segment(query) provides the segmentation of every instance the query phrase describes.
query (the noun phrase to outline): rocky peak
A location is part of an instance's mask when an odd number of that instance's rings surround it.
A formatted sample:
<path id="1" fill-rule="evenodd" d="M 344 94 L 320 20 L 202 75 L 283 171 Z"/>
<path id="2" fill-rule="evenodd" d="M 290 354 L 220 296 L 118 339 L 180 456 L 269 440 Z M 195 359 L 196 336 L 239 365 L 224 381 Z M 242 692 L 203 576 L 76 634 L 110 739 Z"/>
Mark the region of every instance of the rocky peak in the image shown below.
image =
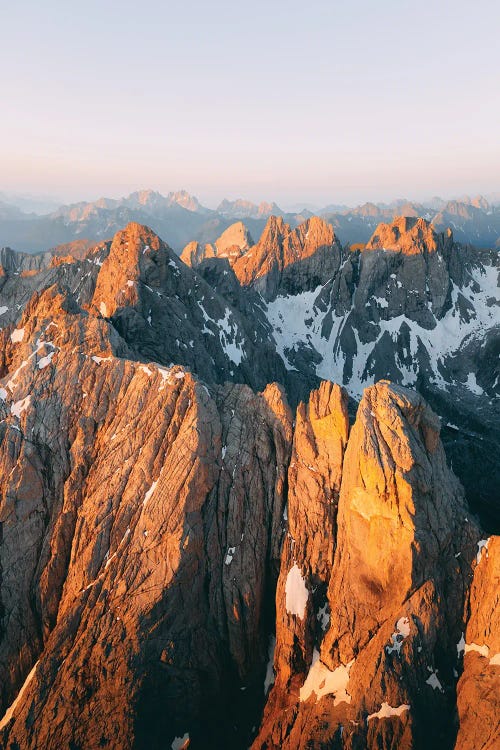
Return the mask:
<path id="1" fill-rule="evenodd" d="M 282 213 L 281 209 L 274 202 L 270 203 L 263 201 L 257 205 L 250 201 L 242 199 L 237 199 L 233 201 L 224 199 L 217 208 L 217 212 L 229 217 L 251 218 L 260 219 L 266 218 L 274 214 L 277 215 Z"/>
<path id="2" fill-rule="evenodd" d="M 232 264 L 253 245 L 253 241 L 247 227 L 240 221 L 233 224 L 228 227 L 213 244 L 210 243 L 204 244 L 194 241 L 185 246 L 180 256 L 182 261 L 187 265 L 193 267 L 197 267 L 205 260 L 212 258 L 228 258 L 231 264 Z"/>
<path id="3" fill-rule="evenodd" d="M 241 254 L 250 248 L 254 244 L 251 236 L 247 228 L 243 222 L 239 221 L 229 226 L 215 242 L 218 257 L 224 257 L 238 251 Z"/>
<path id="4" fill-rule="evenodd" d="M 431 223 L 420 217 L 397 216 L 391 223 L 380 223 L 365 248 L 367 251 L 379 249 L 401 252 L 406 255 L 425 254 L 434 253 L 452 243 L 452 233 L 450 229 L 443 233 L 437 233 Z"/>
<path id="5" fill-rule="evenodd" d="M 180 191 L 170 192 L 167 197 L 167 201 L 171 204 L 176 204 L 189 211 L 197 212 L 203 209 L 197 198 L 185 190 L 178 190 Z"/>
<path id="6" fill-rule="evenodd" d="M 233 268 L 241 284 L 245 286 L 252 285 L 268 300 L 280 293 L 285 294 L 294 289 L 304 291 L 319 285 L 331 277 L 338 263 L 341 247 L 336 238 L 332 227 L 319 217 L 312 217 L 293 229 L 280 217 L 270 216 L 258 243 L 235 261 Z"/>
<path id="7" fill-rule="evenodd" d="M 208 243 L 204 244 L 197 241 L 190 241 L 183 249 L 180 255 L 180 259 L 189 267 L 195 268 L 206 259 L 216 257 L 216 250 L 213 244 Z"/>
<path id="8" fill-rule="evenodd" d="M 168 273 L 169 262 L 175 263 L 175 254 L 151 229 L 135 222 L 130 222 L 124 230 L 117 232 L 113 239 L 108 255 L 101 266 L 97 280 L 93 301 L 93 305 L 105 317 L 111 317 L 119 307 L 135 306 L 139 298 L 138 284 L 143 283 L 156 288 Z"/>
<path id="9" fill-rule="evenodd" d="M 290 233 L 291 229 L 289 225 L 284 220 L 282 216 L 277 216 L 273 215 L 268 218 L 257 246 L 267 247 L 272 251 L 275 247 L 279 247 L 283 241 L 285 236 Z"/>
<path id="10" fill-rule="evenodd" d="M 456 682 L 457 652 L 466 590 L 471 581 L 478 531 L 468 519 L 460 486 L 446 464 L 439 436 L 439 420 L 418 394 L 383 381 L 366 390 L 348 438 L 345 406 L 341 394 L 323 385 L 306 412 L 299 407 L 289 479 L 289 521 L 277 591 L 277 643 L 274 661 L 276 680 L 268 700 L 261 729 L 252 748 L 285 748 L 289 750 L 304 747 L 370 748 L 453 747 L 453 693 Z M 320 405 L 335 402 L 326 434 L 332 441 L 330 450 L 315 455 L 299 437 L 307 423 L 321 435 L 314 415 L 329 412 Z M 327 518 L 328 494 L 320 486 L 338 486 L 341 477 L 336 524 Z"/>

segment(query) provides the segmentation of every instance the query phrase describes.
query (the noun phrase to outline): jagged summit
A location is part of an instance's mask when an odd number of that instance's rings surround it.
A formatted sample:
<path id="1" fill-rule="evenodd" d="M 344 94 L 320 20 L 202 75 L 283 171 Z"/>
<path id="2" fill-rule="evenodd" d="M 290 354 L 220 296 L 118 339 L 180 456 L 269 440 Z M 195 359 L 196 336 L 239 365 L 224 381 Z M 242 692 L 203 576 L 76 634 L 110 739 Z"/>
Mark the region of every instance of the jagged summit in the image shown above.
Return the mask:
<path id="1" fill-rule="evenodd" d="M 202 246 L 198 243 L 192 242 L 184 248 L 181 257 L 188 265 L 196 266 L 209 258 L 227 258 L 240 283 L 245 287 L 251 287 L 258 291 L 266 299 L 273 298 L 280 290 L 316 287 L 325 282 L 332 272 L 334 260 L 342 248 L 336 237 L 332 226 L 319 217 L 313 216 L 293 229 L 281 216 L 269 216 L 258 243 L 253 245 L 251 237 L 243 222 L 238 222 L 230 226 L 213 245 L 209 244 Z"/>
<path id="2" fill-rule="evenodd" d="M 224 257 L 224 253 L 230 248 L 237 247 L 243 252 L 249 249 L 254 243 L 249 231 L 242 221 L 238 221 L 228 227 L 215 242 L 218 255 Z"/>
<path id="3" fill-rule="evenodd" d="M 216 211 L 219 213 L 230 218 L 244 218 L 264 219 L 274 214 L 279 214 L 283 213 L 279 207 L 273 202 L 271 203 L 263 201 L 258 205 L 250 201 L 242 199 L 237 199 L 232 201 L 225 199 L 218 205 Z"/>
<path id="4" fill-rule="evenodd" d="M 421 217 L 398 216 L 390 223 L 380 223 L 366 245 L 365 250 L 383 249 L 403 253 L 407 255 L 433 253 L 450 246 L 453 241 L 452 231 L 448 228 L 444 233 L 437 232 L 430 222 Z"/>
<path id="5" fill-rule="evenodd" d="M 217 238 L 213 244 L 209 243 L 203 245 L 195 240 L 187 244 L 183 250 L 180 256 L 184 263 L 192 267 L 196 267 L 205 260 L 209 258 L 229 258 L 231 263 L 250 248 L 254 244 L 249 231 L 243 222 L 239 221 L 232 224 Z"/>
<path id="6" fill-rule="evenodd" d="M 233 269 L 241 284 L 254 287 L 267 299 L 273 298 L 280 291 L 302 288 L 311 288 L 325 282 L 332 272 L 333 266 L 341 249 L 332 226 L 319 217 L 312 217 L 293 229 L 281 217 L 271 216 L 268 220 L 258 243 L 234 262 Z"/>
<path id="7" fill-rule="evenodd" d="M 138 207 L 147 210 L 147 212 L 153 214 L 157 211 L 161 211 L 172 206 L 178 206 L 192 212 L 207 211 L 201 205 L 196 197 L 192 195 L 185 190 L 180 190 L 175 192 L 171 192 L 164 196 L 156 190 L 149 189 L 133 192 L 123 200 L 123 204 L 133 208 Z"/>

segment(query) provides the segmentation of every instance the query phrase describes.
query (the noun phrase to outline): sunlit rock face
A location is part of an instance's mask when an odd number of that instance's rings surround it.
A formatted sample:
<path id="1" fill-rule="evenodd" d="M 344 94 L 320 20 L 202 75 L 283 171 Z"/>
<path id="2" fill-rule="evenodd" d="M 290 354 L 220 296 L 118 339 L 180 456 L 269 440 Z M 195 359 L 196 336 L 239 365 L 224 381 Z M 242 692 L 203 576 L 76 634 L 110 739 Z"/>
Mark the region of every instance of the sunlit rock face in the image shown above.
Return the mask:
<path id="1" fill-rule="evenodd" d="M 483 750 L 500 745 L 500 730 L 498 702 L 500 691 L 500 613 L 498 585 L 500 578 L 500 536 L 491 536 L 479 540 L 473 581 L 465 614 L 465 630 L 458 648 L 463 661 L 463 671 L 457 686 L 457 695 L 459 727 L 456 745 L 457 750 Z"/>
<path id="2" fill-rule="evenodd" d="M 9 252 L 2 255 L 0 294 L 0 746 L 8 748 L 208 748 L 361 748 L 490 750 L 498 741 L 499 624 L 498 619 L 498 537 L 484 531 L 467 508 L 464 491 L 445 458 L 442 421 L 418 392 L 387 380 L 318 379 L 325 362 L 305 348 L 284 351 L 281 338 L 300 321 L 303 300 L 309 295 L 312 315 L 302 320 L 316 346 L 318 315 L 362 321 L 370 294 L 388 292 L 377 325 L 399 310 L 389 284 L 432 280 L 426 312 L 405 296 L 405 317 L 432 315 L 437 326 L 451 314 L 442 284 L 475 292 L 476 321 L 495 308 L 493 278 L 496 266 L 478 261 L 419 219 L 405 220 L 379 230 L 363 254 L 340 247 L 329 225 L 313 219 L 290 233 L 283 223 L 272 218 L 259 251 L 269 270 L 236 265 L 257 246 L 250 242 L 237 256 L 203 258 L 196 270 L 187 266 L 149 228 L 132 223 L 113 238 L 75 256 L 43 258 L 33 265 Z M 460 405 L 479 420 L 495 420 L 495 407 L 486 390 Z M 488 373 L 487 336 L 477 360 L 471 333 L 460 353 Z M 443 368 L 441 392 L 450 404 L 454 392 Z M 476 273 L 479 290 L 464 279 Z M 283 320 L 273 320 L 279 304 Z"/>
<path id="3" fill-rule="evenodd" d="M 322 497 L 336 519 L 335 525 L 320 524 L 326 538 L 318 531 L 307 536 L 308 543 L 324 553 L 319 557 L 309 552 L 303 562 L 299 533 L 316 517 L 303 492 L 282 558 L 288 568 L 286 581 L 294 593 L 293 609 L 277 584 L 277 643 L 275 659 L 276 680 L 265 709 L 263 724 L 252 748 L 282 747 L 291 748 L 334 746 L 339 747 L 453 747 L 456 686 L 459 662 L 456 646 L 460 639 L 465 599 L 475 563 L 479 531 L 467 517 L 462 489 L 447 466 L 439 435 L 439 421 L 420 396 L 411 391 L 382 382 L 366 390 L 344 451 L 338 449 L 346 443 L 337 437 L 337 449 L 325 464 L 309 463 L 311 478 L 341 476 L 340 493 Z M 345 425 L 341 400 L 336 407 L 334 424 Z M 302 593 L 296 569 L 300 571 L 307 598 Z M 296 555 L 292 529 L 299 529 Z M 328 429 L 330 439 L 335 440 L 336 429 Z M 298 611 L 297 602 L 305 601 L 304 611 Z"/>
<path id="4" fill-rule="evenodd" d="M 205 260 L 211 258 L 227 258 L 231 265 L 253 245 L 252 237 L 243 222 L 239 221 L 229 226 L 214 243 L 201 244 L 195 240 L 187 244 L 180 255 L 181 259 L 187 265 L 196 268 Z"/>
<path id="5" fill-rule="evenodd" d="M 194 726 L 219 725 L 223 702 L 242 681 L 251 680 L 266 657 L 267 634 L 272 627 L 267 609 L 275 585 L 283 530 L 286 478 L 291 442 L 291 414 L 281 387 L 269 385 L 260 396 L 241 384 L 207 388 L 182 368 L 141 363 L 127 358 L 127 346 L 105 320 L 66 310 L 63 296 L 49 290 L 34 304 L 25 320 L 23 341 L 12 341 L 14 371 L 2 392 L 0 473 L 2 484 L 1 602 L 4 615 L 0 657 L 3 707 L 7 708 L 27 674 L 31 675 L 11 720 L 3 724 L 3 742 L 24 747 L 98 746 L 129 747 L 150 743 L 154 747 Z M 29 721 L 36 705 L 37 722 Z"/>

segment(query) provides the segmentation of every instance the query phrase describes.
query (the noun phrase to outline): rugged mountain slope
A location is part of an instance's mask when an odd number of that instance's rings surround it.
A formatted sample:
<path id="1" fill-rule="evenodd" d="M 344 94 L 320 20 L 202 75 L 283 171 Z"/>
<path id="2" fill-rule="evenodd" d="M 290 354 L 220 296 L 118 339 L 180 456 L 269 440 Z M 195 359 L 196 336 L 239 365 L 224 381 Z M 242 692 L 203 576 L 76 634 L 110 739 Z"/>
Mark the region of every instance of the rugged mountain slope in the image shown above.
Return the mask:
<path id="1" fill-rule="evenodd" d="M 498 298 L 499 255 L 494 251 L 470 251 L 454 243 L 451 233 L 439 234 L 424 220 L 400 217 L 393 224 L 379 226 L 363 253 L 344 251 L 338 256 L 335 271 L 323 287 L 303 294 L 280 295 L 268 305 L 268 316 L 277 331 L 278 346 L 293 368 L 295 353 L 308 346 L 314 358 L 322 357 L 317 369 L 319 375 L 332 377 L 344 383 L 355 393 L 374 378 L 387 377 L 412 386 L 422 379 L 442 384 L 467 385 L 470 391 L 492 396 L 499 392 L 500 384 L 495 367 L 481 366 L 479 359 L 473 370 L 464 350 L 474 344 L 473 358 L 482 347 L 485 330 L 495 330 L 500 322 L 500 302 Z"/>
<path id="2" fill-rule="evenodd" d="M 235 260 L 233 268 L 242 286 L 252 285 L 267 300 L 274 298 L 279 293 L 293 293 L 298 289 L 314 288 L 329 279 L 339 255 L 340 247 L 331 226 L 315 216 L 292 230 L 280 217 L 271 217 L 268 221 L 258 244 Z"/>
<path id="3" fill-rule="evenodd" d="M 258 293 L 266 300 L 273 299 L 278 294 L 294 293 L 315 288 L 329 279 L 338 265 L 342 250 L 334 234 L 332 227 L 317 217 L 310 218 L 294 229 L 280 217 L 271 216 L 268 220 L 258 243 L 251 246 L 251 240 L 242 223 L 236 224 L 220 237 L 214 249 L 210 244 L 202 248 L 195 243 L 188 244 L 181 257 L 190 265 L 198 265 L 208 258 L 226 257 L 240 284 L 246 288 L 251 288 Z"/>
<path id="4" fill-rule="evenodd" d="M 335 268 L 325 283 L 314 290 L 295 287 L 295 293 L 280 293 L 267 303 L 267 316 L 274 330 L 277 347 L 289 369 L 343 383 L 355 398 L 359 398 L 365 386 L 382 378 L 421 389 L 450 426 L 444 439 L 471 499 L 494 513 L 499 478 L 497 461 L 491 459 L 499 449 L 500 333 L 499 257 L 497 251 L 475 250 L 456 244 L 450 232 L 439 233 L 425 220 L 400 217 L 391 224 L 379 227 L 363 252 L 343 250 L 330 256 Z M 487 464 L 486 473 L 478 469 Z"/>
<path id="5" fill-rule="evenodd" d="M 280 215 L 283 213 L 276 203 L 270 203 L 264 201 L 257 205 L 250 201 L 239 199 L 232 201 L 225 199 L 217 206 L 217 212 L 225 216 L 232 218 L 243 218 L 266 219 L 273 215 Z"/>
<path id="6" fill-rule="evenodd" d="M 240 381 L 259 388 L 274 380 L 286 382 L 287 378 L 283 364 L 269 339 L 270 326 L 261 310 L 253 308 L 250 300 L 246 307 L 249 319 L 245 318 L 197 274 L 183 264 L 172 250 L 147 227 L 132 223 L 116 234 L 112 242 L 102 243 L 91 250 L 83 261 L 54 258 L 48 268 L 46 256 L 5 255 L 11 260 L 0 288 L 1 323 L 17 322 L 24 306 L 32 293 L 56 282 L 71 290 L 76 302 L 93 314 L 108 318 L 136 355 L 167 365 L 173 363 L 182 364 L 203 375 L 209 382 Z M 24 266 L 32 256 L 35 268 L 46 266 L 40 273 L 21 277 L 11 269 Z"/>
<path id="7" fill-rule="evenodd" d="M 484 440 L 487 420 L 498 425 L 493 394 L 495 323 L 488 330 L 490 354 L 476 340 L 498 302 L 483 282 L 495 278 L 494 255 L 465 250 L 422 220 L 402 219 L 379 229 L 363 254 L 342 248 L 327 225 L 315 219 L 293 231 L 271 218 L 265 242 L 247 249 L 232 266 L 228 258 L 209 258 L 190 269 L 149 228 L 132 223 L 82 258 L 30 260 L 11 252 L 2 255 L 0 345 L 0 703 L 0 746 L 8 748 L 116 748 L 242 747 L 445 749 L 492 748 L 498 737 L 498 539 L 484 533 L 466 508 L 462 488 L 446 464 L 437 416 L 416 392 L 382 381 L 364 391 L 354 426 L 348 425 L 353 400 L 379 371 L 354 379 L 346 368 L 350 328 L 356 347 L 377 345 L 385 326 L 407 324 L 412 334 L 433 330 L 467 313 L 470 322 L 455 370 L 444 357 L 437 370 L 402 370 L 397 350 L 395 378 L 411 372 L 444 414 L 459 393 L 461 411 Z M 348 389 L 324 381 L 292 415 L 281 381 L 292 399 L 315 384 L 325 362 L 317 341 L 331 343 L 336 320 L 342 369 L 336 371 Z M 484 394 L 461 382 L 460 366 L 475 372 Z M 287 350 L 283 343 L 291 331 L 300 338 Z"/>
<path id="8" fill-rule="evenodd" d="M 464 600 L 476 558 L 478 531 L 466 517 L 460 487 L 446 466 L 436 417 L 416 394 L 381 383 L 366 392 L 349 437 L 346 393 L 325 382 L 298 411 L 292 445 L 292 416 L 280 388 L 271 385 L 260 396 L 237 384 L 207 388 L 179 367 L 167 369 L 132 361 L 127 346 L 107 320 L 83 312 L 54 288 L 29 303 L 22 341 L 5 340 L 10 371 L 2 380 L 0 440 L 2 542 L 0 546 L 2 623 L 0 650 L 4 710 L 21 691 L 0 722 L 2 744 L 7 747 L 164 747 L 183 739 L 195 747 L 243 747 L 257 718 L 278 569 L 275 667 L 277 675 L 254 747 L 356 746 L 429 747 L 453 747 L 454 691 Z M 481 608 L 496 608 L 496 592 L 482 583 Z M 467 611 L 484 623 L 473 588 Z M 427 732 L 429 716 L 445 715 L 434 734 Z"/>
<path id="9" fill-rule="evenodd" d="M 500 579 L 500 537 L 492 537 L 479 541 L 477 561 L 466 614 L 467 620 L 465 635 L 461 640 L 458 649 L 464 660 L 463 671 L 457 687 L 459 727 L 456 750 L 485 750 L 500 746 L 500 714 L 498 706 L 498 697 L 500 693 L 500 610 L 498 586 Z"/>
<path id="10" fill-rule="evenodd" d="M 22 342 L 6 343 L 11 370 L 1 389 L 1 590 L 2 632 L 0 660 L 3 707 L 8 706 L 28 672 L 30 676 L 12 722 L 4 718 L 2 746 L 39 747 L 163 747 L 189 728 L 191 733 L 232 732 L 233 717 L 223 717 L 224 701 L 237 686 L 260 677 L 270 623 L 267 608 L 272 598 L 280 550 L 286 474 L 291 438 L 291 416 L 280 388 L 271 386 L 258 396 L 244 386 L 230 385 L 209 390 L 179 368 L 167 369 L 115 357 L 127 355 L 127 346 L 106 320 L 84 314 L 51 288 L 31 304 Z"/>
<path id="11" fill-rule="evenodd" d="M 497 503 L 498 467 L 495 457 L 500 447 L 498 400 L 500 385 L 500 299 L 498 291 L 498 255 L 495 251 L 475 250 L 456 244 L 450 232 L 438 233 L 425 219 L 399 218 L 389 225 L 380 225 L 363 252 L 342 248 L 329 226 L 314 217 L 293 230 L 280 219 L 270 218 L 260 241 L 247 249 L 248 235 L 240 222 L 217 240 L 225 257 L 206 258 L 202 245 L 196 273 L 185 267 L 164 243 L 142 256 L 138 248 L 149 244 L 137 237 L 113 242 L 112 260 L 106 260 L 112 243 L 104 242 L 82 260 L 69 257 L 30 256 L 3 251 L 5 270 L 0 283 L 0 325 L 16 322 L 32 292 L 59 281 L 73 291 L 79 303 L 88 309 L 98 285 L 95 307 L 113 316 L 113 324 L 138 355 L 168 365 L 173 362 L 184 365 L 211 381 L 236 380 L 260 389 L 273 379 L 284 383 L 293 405 L 325 378 L 344 384 L 353 398 L 359 399 L 365 386 L 382 378 L 417 387 L 445 420 L 443 438 L 448 455 L 466 488 L 467 496 L 495 528 L 500 528 Z"/>
<path id="12" fill-rule="evenodd" d="M 460 486 L 447 467 L 439 435 L 439 421 L 418 395 L 383 382 L 366 390 L 342 460 L 342 448 L 346 436 L 345 409 L 341 399 L 320 411 L 333 427 L 326 432 L 332 441 L 338 433 L 336 451 L 320 453 L 326 462 L 308 466 L 321 477 L 341 477 L 336 543 L 332 523 L 315 524 L 316 513 L 308 498 L 295 504 L 293 521 L 288 528 L 291 539 L 298 534 L 297 544 L 285 544 L 277 596 L 276 681 L 265 710 L 263 724 L 252 748 L 381 747 L 406 748 L 454 746 L 454 710 L 457 658 L 465 596 L 471 577 L 480 532 L 468 519 Z M 325 512 L 336 513 L 335 490 L 332 498 L 322 491 L 318 499 Z M 289 497 L 305 497 L 300 483 L 295 491 L 293 461 L 289 473 Z M 303 540 L 320 553 L 303 555 Z"/>

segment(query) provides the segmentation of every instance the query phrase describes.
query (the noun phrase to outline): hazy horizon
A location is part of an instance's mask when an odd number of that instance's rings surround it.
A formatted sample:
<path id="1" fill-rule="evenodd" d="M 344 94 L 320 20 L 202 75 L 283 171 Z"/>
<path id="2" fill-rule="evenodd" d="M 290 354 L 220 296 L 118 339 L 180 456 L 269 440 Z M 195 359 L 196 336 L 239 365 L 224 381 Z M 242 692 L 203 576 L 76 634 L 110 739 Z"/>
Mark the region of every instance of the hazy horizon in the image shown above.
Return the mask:
<path id="1" fill-rule="evenodd" d="M 381 198 L 371 196 L 359 201 L 344 202 L 335 198 L 320 203 L 309 200 L 300 200 L 300 196 L 289 200 L 281 201 L 272 196 L 258 196 L 251 197 L 244 195 L 223 194 L 219 199 L 205 201 L 202 197 L 184 187 L 167 190 L 161 190 L 149 187 L 137 187 L 123 194 L 110 195 L 96 192 L 85 196 L 65 199 L 57 196 L 26 191 L 10 191 L 1 185 L 0 194 L 0 201 L 19 207 L 26 213 L 32 212 L 42 215 L 46 213 L 50 213 L 60 207 L 82 203 L 93 203 L 103 199 L 107 199 L 119 201 L 126 198 L 133 193 L 150 191 L 157 192 L 165 197 L 170 193 L 185 191 L 198 200 L 204 208 L 216 210 L 224 198 L 230 201 L 242 200 L 248 201 L 257 205 L 262 202 L 276 203 L 281 210 L 288 212 L 297 212 L 302 210 L 321 211 L 329 205 L 344 205 L 348 208 L 352 209 L 367 203 L 372 203 L 380 206 L 393 204 L 400 201 L 426 204 L 437 198 L 447 201 L 459 201 L 467 198 L 472 199 L 482 196 L 496 205 L 500 200 L 500 191 L 467 193 L 463 192 L 450 195 L 425 194 L 419 197 L 404 195 Z M 53 204 L 53 208 L 44 211 L 26 207 L 30 202 L 37 203 Z"/>
<path id="2" fill-rule="evenodd" d="M 316 204 L 390 201 L 401 195 L 414 199 L 498 191 L 500 167 L 499 102 L 500 79 L 496 51 L 499 5 L 489 0 L 413 4 L 391 0 L 375 5 L 364 0 L 342 5 L 322 1 L 307 5 L 295 1 L 270 5 L 259 0 L 244 6 L 223 0 L 209 4 L 194 2 L 181 7 L 148 0 L 140 6 L 126 0 L 117 9 L 91 0 L 83 6 L 70 6 L 57 0 L 41 5 L 31 0 L 4 8 L 4 27 L 9 29 L 0 51 L 4 74 L 0 87 L 6 105 L 0 123 L 0 158 L 4 188 L 14 192 L 51 193 L 64 203 L 126 194 L 146 185 L 165 193 L 182 186 L 211 207 L 225 197 L 273 201 L 285 205 L 302 201 Z"/>

